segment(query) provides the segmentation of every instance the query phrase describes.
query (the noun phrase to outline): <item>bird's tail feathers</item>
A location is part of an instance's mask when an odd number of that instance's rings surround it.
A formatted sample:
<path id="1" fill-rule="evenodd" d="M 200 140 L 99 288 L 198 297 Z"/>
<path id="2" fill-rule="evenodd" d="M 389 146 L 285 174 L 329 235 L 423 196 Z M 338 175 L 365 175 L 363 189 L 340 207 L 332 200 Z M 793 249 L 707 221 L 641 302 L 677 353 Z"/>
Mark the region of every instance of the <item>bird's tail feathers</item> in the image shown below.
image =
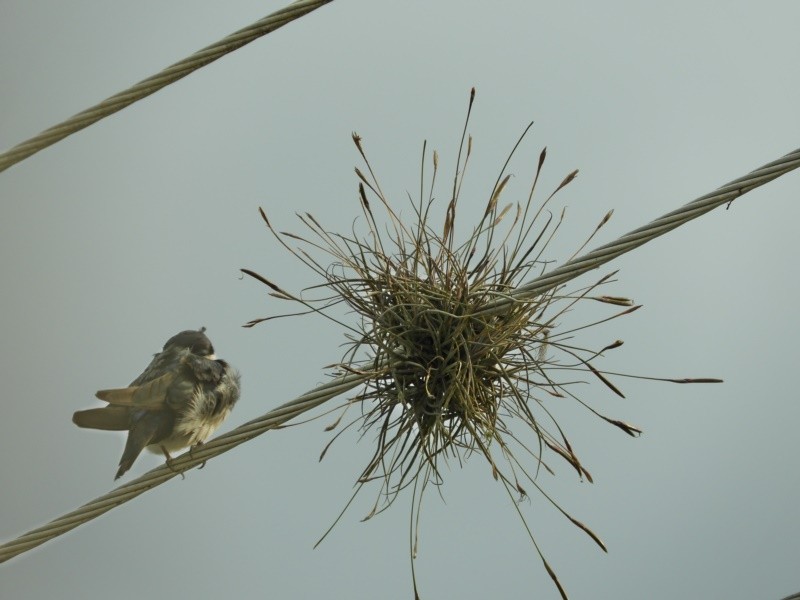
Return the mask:
<path id="1" fill-rule="evenodd" d="M 80 427 L 104 430 L 115 431 L 127 430 L 129 427 L 129 411 L 126 407 L 118 406 L 108 406 L 106 407 L 89 409 L 75 412 L 73 416 L 73 422 Z"/>

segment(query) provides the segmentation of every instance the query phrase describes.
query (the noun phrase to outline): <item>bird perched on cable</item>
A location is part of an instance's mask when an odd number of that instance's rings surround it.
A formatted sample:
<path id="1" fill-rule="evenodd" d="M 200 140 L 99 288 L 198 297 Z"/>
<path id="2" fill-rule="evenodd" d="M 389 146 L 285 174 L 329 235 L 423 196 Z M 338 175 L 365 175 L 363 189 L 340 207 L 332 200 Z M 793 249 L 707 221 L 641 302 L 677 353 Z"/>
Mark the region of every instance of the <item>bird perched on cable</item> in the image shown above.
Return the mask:
<path id="1" fill-rule="evenodd" d="M 128 437 L 115 479 L 121 477 L 132 465 L 144 448 L 156 453 L 162 452 L 169 462 L 171 452 L 201 444 L 212 435 L 230 413 L 240 394 L 240 374 L 225 361 L 216 358 L 212 344 L 203 329 L 182 331 L 169 339 L 161 352 L 156 354 L 143 373 L 126 388 L 99 390 L 96 397 L 106 402 L 108 406 L 74 412 L 73 422 L 80 427 L 107 430 L 129 430 Z"/>

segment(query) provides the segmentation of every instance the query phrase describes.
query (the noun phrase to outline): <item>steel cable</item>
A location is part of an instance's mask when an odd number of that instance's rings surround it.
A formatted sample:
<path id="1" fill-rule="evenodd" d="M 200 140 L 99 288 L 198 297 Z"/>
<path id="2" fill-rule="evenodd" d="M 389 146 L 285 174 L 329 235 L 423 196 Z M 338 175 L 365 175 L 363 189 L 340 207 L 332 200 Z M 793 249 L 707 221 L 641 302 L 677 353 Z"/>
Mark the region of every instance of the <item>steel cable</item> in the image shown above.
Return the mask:
<path id="1" fill-rule="evenodd" d="M 333 0 L 297 0 L 297 1 L 230 35 L 130 87 L 83 111 L 0 154 L 0 173 L 28 157 L 78 131 L 148 96 L 204 66 L 332 1 Z"/>

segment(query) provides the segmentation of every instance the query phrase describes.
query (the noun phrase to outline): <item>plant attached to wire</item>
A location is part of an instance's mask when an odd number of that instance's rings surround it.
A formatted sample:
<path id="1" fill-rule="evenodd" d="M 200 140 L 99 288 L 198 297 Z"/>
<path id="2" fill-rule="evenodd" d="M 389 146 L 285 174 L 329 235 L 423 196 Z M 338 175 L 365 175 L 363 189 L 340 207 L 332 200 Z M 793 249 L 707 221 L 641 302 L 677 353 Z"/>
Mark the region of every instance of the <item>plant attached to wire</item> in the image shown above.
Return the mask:
<path id="1" fill-rule="evenodd" d="M 533 198 L 547 151 L 542 150 L 526 200 L 504 204 L 500 201 L 512 175 L 506 173 L 509 161 L 530 127 L 521 136 L 495 182 L 482 216 L 463 241 L 456 238 L 458 203 L 472 149 L 472 138 L 466 134 L 474 96 L 473 88 L 442 228 L 434 227 L 432 214 L 439 161 L 437 152 L 432 153 L 432 173 L 426 190 L 425 168 L 428 158 L 423 144 L 419 197 L 411 202 L 414 218 L 405 222 L 391 206 L 355 133 L 352 138 L 368 172 L 356 168 L 358 194 L 367 232 L 344 234 L 328 231 L 310 214 L 299 215 L 312 237 L 276 232 L 261 209 L 263 220 L 281 244 L 322 279 L 318 287 L 330 292 L 318 300 L 292 294 L 252 271 L 242 270 L 270 287 L 272 296 L 301 304 L 306 311 L 330 316 L 328 309 L 343 303 L 358 315 L 358 323 L 347 327 L 348 348 L 337 369 L 366 375 L 365 386 L 344 404 L 342 415 L 329 429 L 335 428 L 352 408 L 360 413 L 349 423 L 375 439 L 372 455 L 358 476 L 355 495 L 367 483 L 378 482 L 377 500 L 367 519 L 389 507 L 406 487 L 412 487 L 412 579 L 417 548 L 419 515 L 426 488 L 444 484 L 448 461 L 461 463 L 476 453 L 488 462 L 493 478 L 502 483 L 512 499 L 524 498 L 530 485 L 537 489 L 553 506 L 605 550 L 603 543 L 589 528 L 568 514 L 539 486 L 540 469 L 553 473 L 546 454 L 552 452 L 591 482 L 591 478 L 547 404 L 554 399 L 573 398 L 597 416 L 634 437 L 641 432 L 636 427 L 600 414 L 574 395 L 575 374 L 595 376 L 619 396 L 623 395 L 593 362 L 605 352 L 623 345 L 618 340 L 597 351 L 581 348 L 571 339 L 577 330 L 558 331 L 562 315 L 588 300 L 623 308 L 600 323 L 639 309 L 627 298 L 598 294 L 598 288 L 611 281 L 614 272 L 579 290 L 567 291 L 562 284 L 528 301 L 515 301 L 498 311 L 491 303 L 510 296 L 515 287 L 548 269 L 544 254 L 563 219 L 546 209 L 555 194 L 576 178 L 575 170 L 538 206 Z M 514 504 L 544 565 L 564 599 L 566 592 L 539 547 L 518 505 Z M 608 213 L 577 252 L 581 251 L 612 214 Z M 376 217 L 376 207 L 385 212 L 387 223 Z M 717 381 L 697 380 L 669 380 L 682 383 Z M 327 255 L 326 261 L 315 257 L 315 252 Z M 251 320 L 248 326 L 273 318 Z"/>

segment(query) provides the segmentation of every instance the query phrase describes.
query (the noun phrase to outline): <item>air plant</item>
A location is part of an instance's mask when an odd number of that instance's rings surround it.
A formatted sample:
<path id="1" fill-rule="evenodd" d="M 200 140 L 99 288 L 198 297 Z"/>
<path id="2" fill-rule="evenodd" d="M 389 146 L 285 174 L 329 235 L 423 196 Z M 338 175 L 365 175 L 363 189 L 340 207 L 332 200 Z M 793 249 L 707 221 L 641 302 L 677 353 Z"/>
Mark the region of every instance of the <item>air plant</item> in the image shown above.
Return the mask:
<path id="1" fill-rule="evenodd" d="M 303 305 L 302 313 L 317 313 L 340 322 L 328 310 L 344 303 L 357 316 L 355 325 L 346 325 L 347 349 L 334 374 L 351 371 L 365 376 L 364 386 L 340 407 L 341 415 L 328 429 L 336 429 L 351 410 L 358 413 L 342 431 L 353 425 L 375 441 L 372 454 L 358 476 L 355 495 L 367 484 L 377 485 L 377 499 L 366 520 L 390 507 L 405 489 L 411 487 L 411 560 L 415 594 L 417 589 L 414 567 L 422 500 L 429 485 L 443 486 L 449 462 L 461 464 L 475 454 L 483 458 L 513 500 L 524 498 L 532 486 L 562 514 L 606 551 L 599 537 L 560 507 L 541 487 L 538 476 L 542 469 L 553 473 L 549 455 L 565 460 L 583 479 L 593 480 L 548 406 L 554 399 L 571 398 L 602 419 L 634 437 L 641 433 L 637 427 L 601 414 L 575 394 L 576 377 L 594 377 L 621 397 L 622 393 L 593 362 L 623 343 L 618 340 L 596 351 L 580 347 L 573 338 L 583 328 L 626 315 L 640 308 L 629 299 L 600 293 L 600 288 L 612 281 L 615 273 L 606 274 L 588 286 L 568 291 L 563 284 L 529 300 L 514 301 L 499 310 L 491 307 L 500 298 L 510 298 L 515 287 L 549 269 L 545 254 L 565 215 L 555 215 L 547 208 L 554 196 L 576 178 L 574 170 L 540 203 L 534 197 L 547 152 L 542 149 L 526 200 L 504 203 L 502 199 L 511 175 L 506 172 L 511 158 L 532 125 L 525 129 L 497 177 L 482 216 L 462 241 L 456 235 L 458 203 L 472 150 L 472 138 L 467 133 L 474 96 L 473 88 L 459 147 L 455 172 L 441 228 L 434 225 L 439 154 L 432 152 L 432 173 L 426 186 L 427 146 L 423 145 L 419 197 L 409 200 L 414 218 L 404 221 L 383 192 L 357 133 L 352 138 L 367 170 L 356 169 L 364 232 L 338 233 L 326 230 L 312 214 L 298 215 L 311 236 L 276 231 L 262 209 L 261 217 L 280 244 L 322 279 L 314 289 L 328 290 L 322 299 L 292 294 L 251 270 L 243 270 L 270 287 L 272 296 Z M 604 303 L 617 311 L 583 327 L 560 330 L 563 315 L 588 301 Z M 513 503 L 547 572 L 565 599 L 566 593 L 538 545 L 517 502 Z M 579 253 L 612 215 L 610 211 L 575 253 Z M 719 381 L 708 379 L 664 379 L 679 383 Z M 249 321 L 249 327 L 274 317 Z"/>

